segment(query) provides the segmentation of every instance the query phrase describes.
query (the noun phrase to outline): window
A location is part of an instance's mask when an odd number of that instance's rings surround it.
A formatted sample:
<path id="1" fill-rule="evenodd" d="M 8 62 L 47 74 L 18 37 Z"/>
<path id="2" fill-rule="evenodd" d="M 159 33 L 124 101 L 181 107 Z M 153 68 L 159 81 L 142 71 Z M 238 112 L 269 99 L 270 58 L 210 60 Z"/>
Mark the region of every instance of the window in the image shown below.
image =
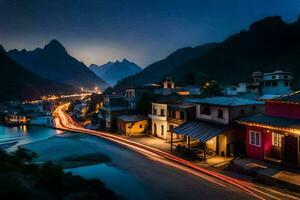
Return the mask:
<path id="1" fill-rule="evenodd" d="M 256 110 L 256 106 L 253 106 L 252 109 L 254 112 Z"/>
<path id="2" fill-rule="evenodd" d="M 165 110 L 163 109 L 161 109 L 161 116 L 165 116 Z"/>
<path id="3" fill-rule="evenodd" d="M 211 115 L 211 111 L 210 107 L 206 106 L 201 106 L 200 113 L 206 115 Z"/>
<path id="4" fill-rule="evenodd" d="M 289 82 L 287 81 L 285 81 L 285 86 L 289 86 Z"/>
<path id="5" fill-rule="evenodd" d="M 281 147 L 282 145 L 282 138 L 280 134 L 272 132 L 272 146 Z"/>
<path id="6" fill-rule="evenodd" d="M 272 81 L 272 86 L 277 86 L 277 82 L 275 80 L 273 83 Z"/>
<path id="7" fill-rule="evenodd" d="M 165 126 L 161 125 L 161 134 L 163 137 L 164 133 L 164 127 Z"/>
<path id="8" fill-rule="evenodd" d="M 157 132 L 157 126 L 155 122 L 154 124 L 154 133 L 156 136 Z"/>
<path id="9" fill-rule="evenodd" d="M 250 130 L 249 133 L 249 144 L 260 147 L 261 145 L 261 132 L 255 131 Z"/>
<path id="10" fill-rule="evenodd" d="M 218 118 L 223 118 L 223 110 L 219 109 L 218 112 Z"/>
<path id="11" fill-rule="evenodd" d="M 275 79 L 277 77 L 273 76 L 272 75 L 272 79 Z"/>
<path id="12" fill-rule="evenodd" d="M 240 114 L 243 115 L 244 115 L 244 110 L 240 110 Z"/>
<path id="13" fill-rule="evenodd" d="M 269 82 L 265 82 L 265 86 L 270 86 L 271 84 L 271 82 L 267 81 Z"/>
<path id="14" fill-rule="evenodd" d="M 180 112 L 180 119 L 184 119 L 184 112 Z"/>
<path id="15" fill-rule="evenodd" d="M 157 109 L 154 108 L 153 111 L 153 115 L 157 115 Z"/>
<path id="16" fill-rule="evenodd" d="M 142 129 L 143 127 L 143 125 L 139 125 L 139 128 Z"/>

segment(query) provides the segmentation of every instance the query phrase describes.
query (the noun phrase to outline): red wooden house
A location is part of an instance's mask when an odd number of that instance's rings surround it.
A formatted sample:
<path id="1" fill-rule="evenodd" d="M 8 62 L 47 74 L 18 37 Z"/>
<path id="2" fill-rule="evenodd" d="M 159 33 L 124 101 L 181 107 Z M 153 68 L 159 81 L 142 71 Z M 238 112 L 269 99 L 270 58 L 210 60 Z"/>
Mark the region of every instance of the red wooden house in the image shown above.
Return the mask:
<path id="1" fill-rule="evenodd" d="M 279 97 L 278 98 L 266 101 L 265 109 L 265 113 L 243 118 L 237 121 L 240 123 L 246 125 L 247 143 L 247 149 L 246 149 L 248 157 L 263 160 L 267 160 L 300 166 L 300 91 L 291 94 Z"/>

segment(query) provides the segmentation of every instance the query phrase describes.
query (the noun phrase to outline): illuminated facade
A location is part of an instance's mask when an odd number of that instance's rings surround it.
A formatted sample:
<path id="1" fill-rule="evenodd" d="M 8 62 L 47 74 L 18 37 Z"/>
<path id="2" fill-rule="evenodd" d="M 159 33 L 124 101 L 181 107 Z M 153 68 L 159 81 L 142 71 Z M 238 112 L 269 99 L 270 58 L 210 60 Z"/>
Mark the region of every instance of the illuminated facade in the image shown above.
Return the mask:
<path id="1" fill-rule="evenodd" d="M 300 92 L 289 94 L 266 102 L 265 112 L 266 113 L 244 118 L 237 121 L 240 123 L 246 125 L 247 143 L 247 153 L 248 157 L 263 160 L 268 160 L 280 163 L 283 163 L 295 165 L 300 165 Z"/>
<path id="2" fill-rule="evenodd" d="M 148 127 L 148 121 L 146 117 L 145 116 L 137 115 L 122 115 L 117 117 L 117 130 L 118 132 L 127 136 L 138 135 L 146 133 L 146 131 Z"/>

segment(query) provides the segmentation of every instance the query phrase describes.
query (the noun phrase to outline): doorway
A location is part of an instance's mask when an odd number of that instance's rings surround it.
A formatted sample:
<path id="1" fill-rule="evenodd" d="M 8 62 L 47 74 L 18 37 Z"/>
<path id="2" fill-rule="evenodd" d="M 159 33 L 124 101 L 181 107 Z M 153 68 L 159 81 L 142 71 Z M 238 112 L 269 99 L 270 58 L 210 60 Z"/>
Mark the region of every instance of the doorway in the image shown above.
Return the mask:
<path id="1" fill-rule="evenodd" d="M 289 163 L 297 165 L 298 163 L 298 139 L 297 137 L 292 135 L 287 135 L 289 136 L 284 136 L 284 161 L 287 163 Z"/>

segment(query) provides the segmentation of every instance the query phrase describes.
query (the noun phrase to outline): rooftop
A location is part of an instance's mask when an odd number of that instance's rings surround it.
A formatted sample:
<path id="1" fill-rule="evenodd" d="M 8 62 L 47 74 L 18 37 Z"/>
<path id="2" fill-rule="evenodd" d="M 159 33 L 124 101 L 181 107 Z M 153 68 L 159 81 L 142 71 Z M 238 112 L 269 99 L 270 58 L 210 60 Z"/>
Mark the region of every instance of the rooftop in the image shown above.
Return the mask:
<path id="1" fill-rule="evenodd" d="M 298 92 L 294 92 L 290 94 L 281 96 L 277 98 L 272 99 L 272 101 L 284 102 L 289 103 L 300 104 L 300 91 L 296 91 Z"/>
<path id="2" fill-rule="evenodd" d="M 121 115 L 116 118 L 126 122 L 135 122 L 143 120 L 145 120 L 148 118 L 142 115 Z"/>
<path id="3" fill-rule="evenodd" d="M 201 104 L 208 104 L 222 106 L 230 106 L 230 107 L 246 105 L 251 105 L 264 104 L 261 102 L 249 99 L 236 97 L 223 97 L 219 96 L 217 97 L 212 97 L 200 99 L 200 98 L 186 100 L 187 102 Z"/>
<path id="4" fill-rule="evenodd" d="M 257 125 L 262 125 L 275 127 L 282 128 L 296 129 L 300 129 L 300 120 L 296 119 L 292 119 L 280 117 L 270 116 L 263 114 L 258 114 L 256 115 L 251 116 L 240 118 L 242 119 L 236 120 L 240 123 L 242 123 L 249 124 L 249 123 Z"/>

